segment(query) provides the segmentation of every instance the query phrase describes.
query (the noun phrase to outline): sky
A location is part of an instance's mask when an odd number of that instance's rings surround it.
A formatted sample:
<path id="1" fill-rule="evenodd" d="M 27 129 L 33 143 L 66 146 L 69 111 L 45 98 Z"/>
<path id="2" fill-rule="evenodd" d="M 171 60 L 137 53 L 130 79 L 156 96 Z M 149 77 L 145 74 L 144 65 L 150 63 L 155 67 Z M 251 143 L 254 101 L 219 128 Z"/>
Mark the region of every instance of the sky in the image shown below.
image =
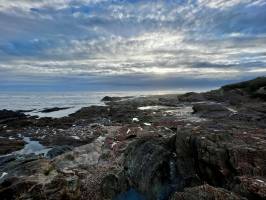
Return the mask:
<path id="1" fill-rule="evenodd" d="M 0 91 L 37 91 L 100 90 L 157 90 L 187 88 L 208 88 L 217 87 L 224 84 L 266 75 L 266 0 L 14 0 L 10 1 L 0 0 Z"/>

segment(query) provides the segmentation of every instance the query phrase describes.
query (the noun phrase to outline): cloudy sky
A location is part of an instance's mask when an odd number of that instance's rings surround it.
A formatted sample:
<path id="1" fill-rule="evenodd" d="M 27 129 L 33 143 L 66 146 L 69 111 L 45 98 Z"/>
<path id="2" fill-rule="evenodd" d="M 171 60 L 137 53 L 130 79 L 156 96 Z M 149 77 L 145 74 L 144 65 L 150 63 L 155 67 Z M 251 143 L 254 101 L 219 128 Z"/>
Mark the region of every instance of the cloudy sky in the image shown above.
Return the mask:
<path id="1" fill-rule="evenodd" d="M 225 83 L 247 79 L 258 76 L 266 75 L 266 0 L 14 0 L 10 1 L 0 0 L 0 91 L 23 90 L 79 90 L 142 89 L 168 89 L 194 87 L 201 88 L 218 86 Z"/>

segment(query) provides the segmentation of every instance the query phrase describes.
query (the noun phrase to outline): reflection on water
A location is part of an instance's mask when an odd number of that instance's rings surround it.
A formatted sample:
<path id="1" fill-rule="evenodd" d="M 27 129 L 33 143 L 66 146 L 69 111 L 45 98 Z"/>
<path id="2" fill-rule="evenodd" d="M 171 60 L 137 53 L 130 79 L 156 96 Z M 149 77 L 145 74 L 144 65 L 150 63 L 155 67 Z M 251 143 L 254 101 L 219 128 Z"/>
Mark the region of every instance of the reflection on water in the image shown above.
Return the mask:
<path id="1" fill-rule="evenodd" d="M 37 155 L 43 154 L 46 155 L 47 153 L 51 148 L 47 148 L 39 143 L 39 141 L 33 141 L 28 137 L 24 137 L 23 140 L 27 143 L 24 147 L 24 148 L 19 151 L 16 152 L 17 154 L 22 155 L 34 154 Z"/>
<path id="2" fill-rule="evenodd" d="M 185 92 L 180 91 L 137 91 L 107 92 L 82 92 L 76 91 L 78 92 L 12 92 L 0 93 L 0 109 L 17 110 L 34 110 L 27 114 L 40 116 L 41 117 L 61 117 L 66 116 L 74 112 L 83 107 L 94 105 L 104 105 L 101 99 L 105 96 L 139 96 L 155 94 L 183 93 Z M 70 109 L 63 110 L 55 112 L 49 113 L 43 113 L 39 112 L 45 108 L 52 108 L 54 107 L 70 107 Z"/>

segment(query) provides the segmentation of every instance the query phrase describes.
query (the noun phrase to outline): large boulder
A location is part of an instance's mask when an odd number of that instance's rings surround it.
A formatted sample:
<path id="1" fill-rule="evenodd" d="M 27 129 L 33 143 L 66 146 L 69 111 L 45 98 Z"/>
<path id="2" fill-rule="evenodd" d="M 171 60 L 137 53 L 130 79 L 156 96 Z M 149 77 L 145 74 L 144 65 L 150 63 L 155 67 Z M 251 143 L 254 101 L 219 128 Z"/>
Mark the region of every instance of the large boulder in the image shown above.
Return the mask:
<path id="1" fill-rule="evenodd" d="M 124 166 L 125 174 L 128 178 L 132 188 L 135 188 L 139 191 L 145 195 L 148 200 L 157 199 L 165 199 L 174 191 L 180 187 L 183 188 L 183 182 L 182 177 L 177 176 L 176 168 L 175 159 L 170 149 L 169 148 L 170 144 L 169 143 L 168 148 L 156 140 L 146 140 L 142 139 L 137 141 L 133 143 L 129 146 L 125 155 L 125 161 Z"/>
<path id="2" fill-rule="evenodd" d="M 232 113 L 232 111 L 231 111 L 223 105 L 222 104 L 214 103 L 197 103 L 199 104 L 195 104 L 193 107 L 194 114 L 197 114 L 202 117 L 207 118 L 222 118 L 230 116 Z"/>
<path id="3" fill-rule="evenodd" d="M 266 194 L 265 189 L 265 176 L 266 162 L 265 135 L 259 132 L 229 133 L 225 131 L 221 132 L 209 132 L 205 129 L 193 132 L 193 130 L 189 131 L 179 131 L 176 138 L 177 168 L 179 174 L 185 174 L 190 175 L 193 179 L 193 174 L 199 176 L 200 180 L 216 187 L 223 187 L 235 191 L 236 193 L 251 199 L 264 199 Z M 196 181 L 192 181 L 189 186 L 193 185 Z"/>

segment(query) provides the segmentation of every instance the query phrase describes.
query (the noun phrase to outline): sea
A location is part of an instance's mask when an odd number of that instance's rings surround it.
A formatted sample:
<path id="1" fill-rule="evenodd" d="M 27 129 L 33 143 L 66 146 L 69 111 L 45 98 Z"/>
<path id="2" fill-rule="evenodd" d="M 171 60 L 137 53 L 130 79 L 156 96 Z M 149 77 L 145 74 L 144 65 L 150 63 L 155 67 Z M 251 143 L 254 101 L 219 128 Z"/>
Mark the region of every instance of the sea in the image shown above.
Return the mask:
<path id="1" fill-rule="evenodd" d="M 76 91 L 72 92 L 0 92 L 0 110 L 4 109 L 18 111 L 16 110 L 31 111 L 25 114 L 42 117 L 49 117 L 58 118 L 63 117 L 75 112 L 81 108 L 90 106 L 95 105 L 104 105 L 101 99 L 106 96 L 118 96 L 122 97 L 127 96 L 134 96 L 134 97 L 151 95 L 174 94 L 181 94 L 187 92 L 183 90 L 166 90 L 162 91 L 131 91 L 93 92 Z M 49 113 L 42 113 L 41 110 L 48 108 L 53 108 L 56 107 L 68 107 L 70 108 L 58 111 Z"/>

